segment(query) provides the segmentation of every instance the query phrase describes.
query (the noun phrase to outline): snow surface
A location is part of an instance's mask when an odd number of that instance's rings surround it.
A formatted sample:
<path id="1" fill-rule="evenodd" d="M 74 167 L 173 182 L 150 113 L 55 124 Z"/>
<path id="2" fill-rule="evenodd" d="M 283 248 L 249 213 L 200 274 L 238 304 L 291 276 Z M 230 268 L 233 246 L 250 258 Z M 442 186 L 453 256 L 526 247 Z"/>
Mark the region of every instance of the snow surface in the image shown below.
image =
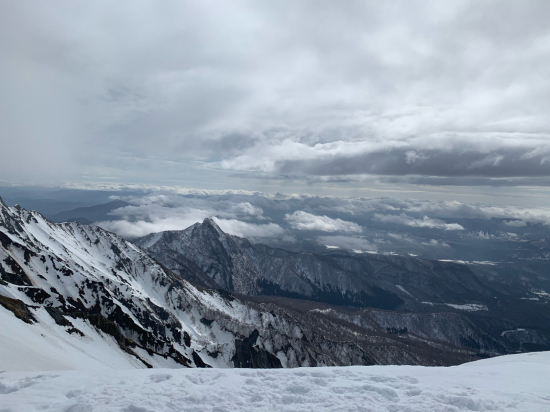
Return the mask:
<path id="1" fill-rule="evenodd" d="M 453 308 L 459 310 L 472 312 L 473 311 L 486 311 L 489 309 L 486 305 L 470 303 L 462 304 L 454 304 L 448 303 L 438 304 L 431 302 L 423 301 L 420 303 L 427 305 L 433 306 L 438 305 L 445 305 Z M 395 286 L 399 287 L 399 284 Z"/>
<path id="2" fill-rule="evenodd" d="M 449 306 L 455 309 L 467 311 L 480 311 L 482 310 L 486 311 L 488 310 L 487 306 L 480 304 L 452 304 L 446 303 L 445 305 Z"/>
<path id="3" fill-rule="evenodd" d="M 0 372 L 0 411 L 17 411 L 115 412 L 192 411 L 410 411 L 451 412 L 458 411 L 550 411 L 550 352 L 543 352 L 499 357 L 453 367 L 385 366 L 365 366 L 258 370 L 242 369 L 166 369 L 89 371 L 31 372 Z"/>
<path id="4" fill-rule="evenodd" d="M 412 294 L 407 291 L 404 287 L 400 285 L 396 285 L 397 288 L 403 292 L 410 296 L 414 296 Z"/>

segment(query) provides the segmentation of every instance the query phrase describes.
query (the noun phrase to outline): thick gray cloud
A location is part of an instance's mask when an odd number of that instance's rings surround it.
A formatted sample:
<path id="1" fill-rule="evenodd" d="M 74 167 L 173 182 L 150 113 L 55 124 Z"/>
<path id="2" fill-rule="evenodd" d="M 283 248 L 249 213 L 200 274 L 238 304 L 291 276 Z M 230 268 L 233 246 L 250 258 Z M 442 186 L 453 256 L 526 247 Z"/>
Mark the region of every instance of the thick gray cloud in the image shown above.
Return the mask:
<path id="1" fill-rule="evenodd" d="M 337 185 L 381 183 L 398 191 L 403 185 L 524 186 L 549 186 L 550 173 L 550 34 L 548 1 L 353 1 L 336 3 L 323 1 L 235 2 L 161 1 L 78 2 L 57 0 L 53 1 L 5 2 L 0 15 L 0 102 L 2 121 L 0 125 L 0 174 L 3 179 L 44 182 L 89 181 L 177 184 L 204 187 L 250 186 L 252 182 L 266 191 L 277 191 L 299 180 L 327 188 L 327 192 L 338 193 Z"/>
<path id="2" fill-rule="evenodd" d="M 344 175 L 348 177 L 365 174 L 390 176 L 395 175 L 409 175 L 443 177 L 468 177 L 472 176 L 487 178 L 550 177 L 550 160 L 545 156 L 532 155 L 535 149 L 527 145 L 541 145 L 546 142 L 539 140 L 535 142 L 516 142 L 513 148 L 499 148 L 496 140 L 494 148 L 476 148 L 474 143 L 466 148 L 450 143 L 444 148 L 419 151 L 420 146 L 411 141 L 402 143 L 406 144 L 406 148 L 384 148 L 385 144 L 380 144 L 375 147 L 369 147 L 361 142 L 352 144 L 340 141 L 338 145 L 332 144 L 325 149 L 319 145 L 313 150 L 309 147 L 296 147 L 295 153 L 285 150 L 280 153 L 275 153 L 278 149 L 262 157 L 254 156 L 249 160 L 242 156 L 224 163 L 227 167 L 242 168 L 257 168 L 264 172 L 278 172 L 290 175 Z M 488 179 L 482 181 L 487 184 Z"/>

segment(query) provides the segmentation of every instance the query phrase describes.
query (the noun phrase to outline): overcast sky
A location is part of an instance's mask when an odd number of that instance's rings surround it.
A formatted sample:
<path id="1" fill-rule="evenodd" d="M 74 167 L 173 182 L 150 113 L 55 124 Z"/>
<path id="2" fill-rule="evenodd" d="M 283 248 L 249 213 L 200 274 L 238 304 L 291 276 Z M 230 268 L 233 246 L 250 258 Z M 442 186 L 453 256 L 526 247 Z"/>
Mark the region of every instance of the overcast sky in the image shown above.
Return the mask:
<path id="1" fill-rule="evenodd" d="M 481 200 L 550 206 L 550 1 L 536 1 L 254 1 L 2 1 L 0 17 L 0 180 L 7 182 L 54 184 L 98 182 L 156 184 L 215 189 L 239 189 L 343 195 L 389 195 L 425 198 Z"/>

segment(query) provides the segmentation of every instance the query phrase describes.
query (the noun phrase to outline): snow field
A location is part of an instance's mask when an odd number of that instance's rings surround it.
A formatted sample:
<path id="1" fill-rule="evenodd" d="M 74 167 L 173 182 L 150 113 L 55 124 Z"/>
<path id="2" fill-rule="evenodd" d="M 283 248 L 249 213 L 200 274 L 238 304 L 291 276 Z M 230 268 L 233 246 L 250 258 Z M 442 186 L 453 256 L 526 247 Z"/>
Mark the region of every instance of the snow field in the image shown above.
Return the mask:
<path id="1" fill-rule="evenodd" d="M 480 361 L 455 367 L 384 366 L 280 369 L 276 370 L 220 369 L 171 369 L 38 372 L 0 372 L 0 410 L 16 412 L 21 411 L 109 412 L 206 411 L 210 412 L 233 411 L 379 411 L 404 412 L 507 411 L 550 412 L 550 352 L 506 356 Z"/>

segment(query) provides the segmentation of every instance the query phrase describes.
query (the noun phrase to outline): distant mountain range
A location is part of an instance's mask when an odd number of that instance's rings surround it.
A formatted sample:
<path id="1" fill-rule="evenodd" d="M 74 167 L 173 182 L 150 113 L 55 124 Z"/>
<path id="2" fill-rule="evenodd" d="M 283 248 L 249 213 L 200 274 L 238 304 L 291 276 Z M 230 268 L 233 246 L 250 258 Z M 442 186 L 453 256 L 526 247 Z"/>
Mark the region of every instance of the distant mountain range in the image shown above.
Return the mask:
<path id="1" fill-rule="evenodd" d="M 121 200 L 116 200 L 103 204 L 76 208 L 71 210 L 60 212 L 47 217 L 54 222 L 78 222 L 84 224 L 90 224 L 96 222 L 104 221 L 113 219 L 113 216 L 109 215 L 109 213 L 116 209 L 128 206 L 130 204 Z"/>
<path id="2" fill-rule="evenodd" d="M 280 298 L 320 302 L 333 305 L 329 312 L 341 319 L 349 316 L 340 314 L 350 307 L 363 308 L 354 314 L 368 314 L 369 320 L 381 325 L 381 319 L 388 330 L 422 330 L 423 337 L 435 337 L 445 328 L 446 316 L 451 313 L 455 316 L 457 324 L 467 322 L 480 329 L 466 336 L 442 338 L 459 346 L 466 345 L 488 352 L 541 349 L 550 342 L 550 314 L 547 310 L 549 299 L 544 294 L 538 298 L 529 298 L 530 283 L 520 284 L 506 281 L 488 272 L 482 277 L 463 264 L 389 255 L 351 253 L 341 250 L 335 250 L 320 254 L 290 251 L 252 243 L 245 239 L 224 233 L 211 218 L 181 231 L 168 231 L 149 235 L 133 241 L 160 263 L 189 281 L 206 288 L 216 288 L 249 297 L 255 296 L 254 301 L 289 302 Z M 509 339 L 516 339 L 514 343 L 501 341 L 503 331 Z M 306 305 L 295 302 L 292 307 Z M 415 318 L 416 326 L 409 324 Z M 373 308 L 386 310 L 376 312 Z"/>
<path id="3" fill-rule="evenodd" d="M 492 302 L 495 291 L 487 285 L 465 265 L 396 256 L 354 254 L 339 250 L 321 254 L 293 252 L 260 244 L 254 245 L 248 240 L 224 233 L 212 219 L 205 219 L 202 224 L 196 224 L 183 231 L 168 231 L 149 235 L 133 241 L 158 261 L 184 278 L 197 282 L 203 286 L 219 288 L 246 295 L 272 295 L 306 299 L 340 305 L 389 309 L 417 309 L 422 301 L 429 301 L 433 303 L 459 303 L 467 300 L 477 302 Z"/>
<path id="4" fill-rule="evenodd" d="M 499 290 L 492 283 L 477 276 L 464 265 L 393 256 L 361 255 L 339 252 L 323 254 L 299 253 L 258 244 L 224 233 L 210 218 L 185 230 L 153 234 L 131 243 L 103 229 L 74 222 L 54 223 L 35 212 L 16 207 L 9 208 L 0 200 L 0 337 L 0 369 L 17 355 L 25 368 L 63 369 L 84 363 L 104 367 L 280 367 L 369 364 L 451 365 L 498 354 L 550 348 L 550 323 L 546 302 L 519 299 L 504 287 Z"/>

